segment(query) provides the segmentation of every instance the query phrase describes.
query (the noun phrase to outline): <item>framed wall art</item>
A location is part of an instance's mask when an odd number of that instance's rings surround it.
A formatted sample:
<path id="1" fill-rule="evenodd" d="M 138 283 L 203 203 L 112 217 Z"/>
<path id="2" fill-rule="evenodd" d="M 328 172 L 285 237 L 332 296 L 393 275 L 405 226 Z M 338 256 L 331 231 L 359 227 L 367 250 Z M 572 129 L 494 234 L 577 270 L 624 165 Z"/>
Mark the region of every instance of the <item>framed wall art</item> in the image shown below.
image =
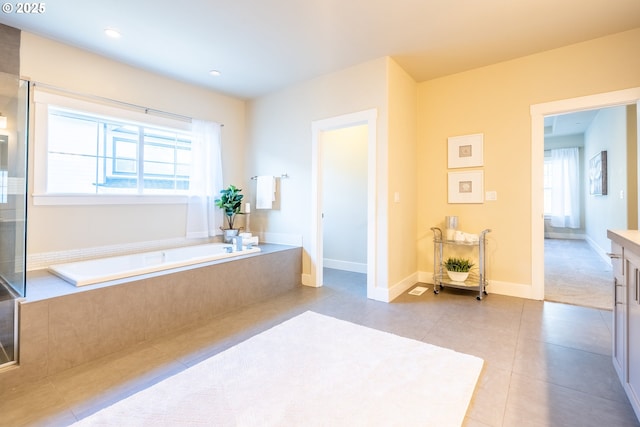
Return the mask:
<path id="1" fill-rule="evenodd" d="M 458 168 L 483 166 L 483 133 L 475 134 L 452 137 L 448 137 L 448 168 Z"/>
<path id="2" fill-rule="evenodd" d="M 448 203 L 483 203 L 483 171 L 470 171 L 468 172 L 448 172 Z"/>
<path id="3" fill-rule="evenodd" d="M 590 159 L 589 164 L 589 187 L 591 195 L 607 195 L 607 151 L 601 151 Z"/>

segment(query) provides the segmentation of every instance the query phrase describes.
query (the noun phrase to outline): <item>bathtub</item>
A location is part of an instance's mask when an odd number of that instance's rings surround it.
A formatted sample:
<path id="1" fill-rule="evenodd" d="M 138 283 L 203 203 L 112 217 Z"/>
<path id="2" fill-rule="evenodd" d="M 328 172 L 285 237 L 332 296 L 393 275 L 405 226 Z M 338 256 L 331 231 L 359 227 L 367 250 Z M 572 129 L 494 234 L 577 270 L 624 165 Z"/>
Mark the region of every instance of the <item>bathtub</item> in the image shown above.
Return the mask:
<path id="1" fill-rule="evenodd" d="M 233 245 L 222 243 L 207 244 L 119 256 L 83 261 L 53 265 L 48 268 L 49 271 L 76 286 L 82 286 L 175 268 L 227 258 L 231 258 L 253 253 L 260 252 L 260 247 L 243 247 L 243 251 L 236 251 Z M 228 253 L 230 248 L 234 249 Z"/>

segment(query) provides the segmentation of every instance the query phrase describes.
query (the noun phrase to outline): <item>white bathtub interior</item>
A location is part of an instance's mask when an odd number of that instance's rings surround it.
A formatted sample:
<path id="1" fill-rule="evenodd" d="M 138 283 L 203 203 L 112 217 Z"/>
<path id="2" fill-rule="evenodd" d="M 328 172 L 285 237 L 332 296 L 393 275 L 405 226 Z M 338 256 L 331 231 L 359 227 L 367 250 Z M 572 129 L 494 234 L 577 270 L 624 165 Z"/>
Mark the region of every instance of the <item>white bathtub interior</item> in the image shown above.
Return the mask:
<path id="1" fill-rule="evenodd" d="M 216 243 L 206 244 L 119 256 L 60 264 L 49 266 L 48 270 L 59 277 L 76 286 L 83 286 L 170 269 L 222 259 L 236 257 L 253 253 L 260 252 L 260 248 L 256 246 L 251 247 L 245 246 L 239 252 L 232 244 Z"/>

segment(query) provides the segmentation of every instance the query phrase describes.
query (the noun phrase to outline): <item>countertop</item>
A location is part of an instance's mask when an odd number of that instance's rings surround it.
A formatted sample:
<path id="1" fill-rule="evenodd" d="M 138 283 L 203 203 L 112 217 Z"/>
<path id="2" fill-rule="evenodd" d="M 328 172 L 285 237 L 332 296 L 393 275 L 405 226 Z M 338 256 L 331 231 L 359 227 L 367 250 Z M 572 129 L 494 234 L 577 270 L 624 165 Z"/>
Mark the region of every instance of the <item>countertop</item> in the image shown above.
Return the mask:
<path id="1" fill-rule="evenodd" d="M 635 253 L 640 254 L 640 230 L 607 230 L 607 237 L 611 240 L 617 243 L 630 251 Z"/>

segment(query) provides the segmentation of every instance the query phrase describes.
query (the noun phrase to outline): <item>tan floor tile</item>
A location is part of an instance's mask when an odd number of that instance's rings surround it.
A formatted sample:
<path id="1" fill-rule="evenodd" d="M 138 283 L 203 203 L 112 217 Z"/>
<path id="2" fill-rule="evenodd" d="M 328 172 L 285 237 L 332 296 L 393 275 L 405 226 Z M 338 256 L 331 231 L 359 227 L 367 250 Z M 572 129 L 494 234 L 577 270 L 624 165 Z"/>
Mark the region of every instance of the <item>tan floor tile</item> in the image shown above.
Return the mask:
<path id="1" fill-rule="evenodd" d="M 513 372 L 524 377 L 528 377 L 573 389 L 611 400 L 622 402 L 627 402 L 627 398 L 614 370 L 611 357 L 559 345 L 532 340 L 522 339 L 517 348 Z"/>
<path id="2" fill-rule="evenodd" d="M 474 396 L 470 404 L 467 414 L 467 421 L 464 425 L 468 426 L 477 425 L 470 422 L 472 420 L 482 426 L 501 426 L 504 414 L 508 393 L 510 378 L 510 371 L 485 365 L 478 382 Z"/>
<path id="3" fill-rule="evenodd" d="M 633 412 L 630 405 L 593 396 L 589 394 L 573 390 L 546 382 L 534 380 L 514 373 L 510 385 L 504 421 L 504 427 L 573 426 L 590 427 L 615 426 L 619 427 L 640 425 Z"/>
<path id="4" fill-rule="evenodd" d="M 2 390 L 0 401 L 0 427 L 16 427 L 30 425 L 42 425 L 46 422 L 48 426 L 69 425 L 77 420 L 64 398 L 58 393 L 54 385 L 48 380 L 42 380 L 35 383 Z"/>

